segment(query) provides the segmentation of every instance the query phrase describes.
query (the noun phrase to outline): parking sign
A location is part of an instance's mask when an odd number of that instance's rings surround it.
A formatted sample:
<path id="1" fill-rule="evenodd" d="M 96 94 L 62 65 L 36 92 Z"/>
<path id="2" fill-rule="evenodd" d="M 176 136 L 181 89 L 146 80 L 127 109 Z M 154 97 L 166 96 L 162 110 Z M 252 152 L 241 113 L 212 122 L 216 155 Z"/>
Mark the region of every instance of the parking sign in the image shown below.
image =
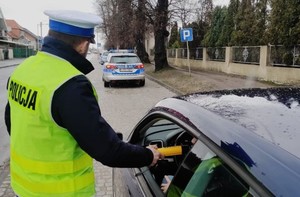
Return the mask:
<path id="1" fill-rule="evenodd" d="M 184 28 L 186 29 L 182 29 L 181 28 L 180 33 L 181 42 L 193 41 L 193 33 L 192 28 Z"/>

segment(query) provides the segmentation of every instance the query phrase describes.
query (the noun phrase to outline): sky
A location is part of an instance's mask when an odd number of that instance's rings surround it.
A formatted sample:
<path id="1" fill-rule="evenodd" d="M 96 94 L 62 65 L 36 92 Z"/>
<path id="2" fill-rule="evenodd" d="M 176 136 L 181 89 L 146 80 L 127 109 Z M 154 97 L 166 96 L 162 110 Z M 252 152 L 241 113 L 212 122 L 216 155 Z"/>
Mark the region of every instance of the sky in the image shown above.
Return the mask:
<path id="1" fill-rule="evenodd" d="M 21 0 L 0 0 L 0 7 L 5 18 L 6 19 L 12 19 L 16 21 L 19 25 L 29 30 L 33 33 L 40 36 L 41 32 L 40 24 L 42 23 L 42 33 L 44 37 L 48 30 L 48 24 L 49 18 L 44 14 L 44 10 L 77 10 L 92 13 L 97 13 L 93 5 L 94 0 L 25 0 L 27 1 Z"/>

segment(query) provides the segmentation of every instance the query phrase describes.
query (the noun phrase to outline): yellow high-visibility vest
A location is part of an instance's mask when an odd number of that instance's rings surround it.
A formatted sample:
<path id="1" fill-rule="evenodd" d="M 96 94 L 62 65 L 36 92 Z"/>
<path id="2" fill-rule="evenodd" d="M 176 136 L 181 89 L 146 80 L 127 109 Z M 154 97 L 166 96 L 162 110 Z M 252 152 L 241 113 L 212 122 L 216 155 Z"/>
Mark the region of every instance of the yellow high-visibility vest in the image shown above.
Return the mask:
<path id="1" fill-rule="evenodd" d="M 55 123 L 51 114 L 51 106 L 52 98 L 56 89 L 60 87 L 63 83 L 75 76 L 83 74 L 65 60 L 43 52 L 38 52 L 37 55 L 30 57 L 17 67 L 10 78 L 8 86 L 8 96 L 11 112 L 10 170 L 11 174 L 11 185 L 15 193 L 21 197 L 73 197 L 77 196 L 84 197 L 89 197 L 95 195 L 95 189 L 94 185 L 95 181 L 92 158 L 82 150 L 69 132 Z"/>

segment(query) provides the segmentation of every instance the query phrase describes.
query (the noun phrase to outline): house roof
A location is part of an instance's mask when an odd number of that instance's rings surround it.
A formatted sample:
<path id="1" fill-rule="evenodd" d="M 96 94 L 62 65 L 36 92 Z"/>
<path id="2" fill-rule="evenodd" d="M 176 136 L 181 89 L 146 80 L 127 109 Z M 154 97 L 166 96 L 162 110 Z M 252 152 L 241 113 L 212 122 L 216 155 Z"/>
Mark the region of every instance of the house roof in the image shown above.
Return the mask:
<path id="1" fill-rule="evenodd" d="M 4 20 L 6 21 L 7 26 L 11 28 L 11 29 L 8 33 L 8 35 L 12 38 L 17 39 L 21 37 L 21 29 L 23 29 L 15 20 L 9 19 Z"/>
<path id="2" fill-rule="evenodd" d="M 7 19 L 5 20 L 8 28 L 9 26 L 10 28 L 10 32 L 9 30 L 7 34 L 10 36 L 10 37 L 14 39 L 18 39 L 22 37 L 20 36 L 24 36 L 28 39 L 29 39 L 29 35 L 35 39 L 39 39 L 38 38 L 35 34 L 28 30 L 29 29 L 24 28 L 18 24 L 15 20 L 11 19 Z M 26 35 L 22 34 L 22 32 L 26 32 Z"/>

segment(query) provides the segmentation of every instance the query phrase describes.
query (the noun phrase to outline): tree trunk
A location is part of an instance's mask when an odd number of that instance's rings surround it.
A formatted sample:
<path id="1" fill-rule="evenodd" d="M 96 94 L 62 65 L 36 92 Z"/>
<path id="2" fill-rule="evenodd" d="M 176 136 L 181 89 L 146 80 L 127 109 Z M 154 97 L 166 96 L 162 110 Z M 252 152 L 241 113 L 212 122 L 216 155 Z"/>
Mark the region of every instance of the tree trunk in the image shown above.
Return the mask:
<path id="1" fill-rule="evenodd" d="M 155 32 L 155 55 L 154 59 L 155 63 L 155 71 L 158 71 L 164 68 L 169 66 L 167 59 L 166 49 L 165 44 L 165 39 L 164 32 L 163 30 L 159 30 Z"/>
<path id="2" fill-rule="evenodd" d="M 158 0 L 157 5 L 155 12 L 154 34 L 155 36 L 155 58 L 154 56 L 155 64 L 155 71 L 158 71 L 164 68 L 169 66 L 167 59 L 166 49 L 165 44 L 165 38 L 168 37 L 169 33 L 166 29 L 168 20 L 168 0 Z"/>
<path id="3" fill-rule="evenodd" d="M 137 21 L 137 31 L 135 36 L 136 42 L 136 46 L 137 54 L 143 63 L 150 63 L 149 56 L 147 52 L 146 51 L 144 43 L 145 38 L 144 35 L 146 27 L 145 28 L 146 23 L 145 10 L 145 0 L 139 0 L 138 3 L 138 7 L 136 15 L 138 20 Z"/>
<path id="4" fill-rule="evenodd" d="M 138 32 L 140 33 L 136 36 L 137 41 L 136 39 L 136 46 L 137 54 L 143 63 L 150 63 L 149 56 L 147 52 L 146 51 L 145 46 L 143 40 L 144 42 L 144 38 L 143 33 Z"/>

